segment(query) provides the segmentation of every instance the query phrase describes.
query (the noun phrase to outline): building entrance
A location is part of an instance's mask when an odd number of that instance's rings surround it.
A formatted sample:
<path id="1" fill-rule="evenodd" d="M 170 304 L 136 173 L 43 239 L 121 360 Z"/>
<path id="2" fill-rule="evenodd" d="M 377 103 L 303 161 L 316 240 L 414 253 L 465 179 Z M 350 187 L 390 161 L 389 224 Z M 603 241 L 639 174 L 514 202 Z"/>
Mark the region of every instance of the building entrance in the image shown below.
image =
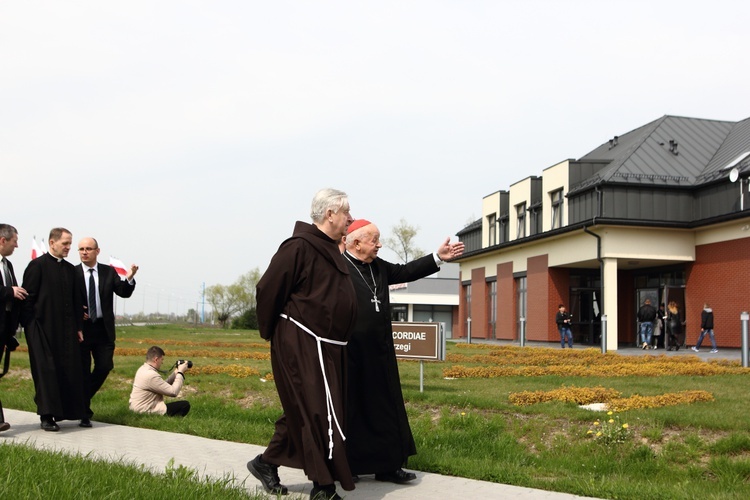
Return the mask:
<path id="1" fill-rule="evenodd" d="M 570 304 L 569 311 L 571 315 L 571 330 L 573 333 L 575 343 L 587 345 L 593 345 L 600 344 L 601 340 L 601 293 L 599 287 L 595 288 L 570 288 Z"/>

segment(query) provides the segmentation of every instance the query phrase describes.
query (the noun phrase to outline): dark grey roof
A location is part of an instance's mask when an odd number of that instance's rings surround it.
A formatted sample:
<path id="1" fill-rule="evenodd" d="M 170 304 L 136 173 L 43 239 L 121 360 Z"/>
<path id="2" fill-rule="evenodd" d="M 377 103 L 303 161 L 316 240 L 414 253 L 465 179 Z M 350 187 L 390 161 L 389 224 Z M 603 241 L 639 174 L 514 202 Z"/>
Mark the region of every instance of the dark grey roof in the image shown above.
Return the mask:
<path id="1" fill-rule="evenodd" d="M 575 186 L 571 186 L 571 191 L 606 182 L 611 183 L 642 184 L 665 186 L 693 186 L 714 180 L 722 176 L 718 172 L 741 153 L 750 150 L 750 118 L 740 122 L 734 122 L 671 116 L 665 116 L 618 137 L 616 146 L 606 142 L 579 159 L 579 162 L 602 163 L 607 165 L 590 178 Z M 672 151 L 670 140 L 676 143 L 676 148 Z"/>

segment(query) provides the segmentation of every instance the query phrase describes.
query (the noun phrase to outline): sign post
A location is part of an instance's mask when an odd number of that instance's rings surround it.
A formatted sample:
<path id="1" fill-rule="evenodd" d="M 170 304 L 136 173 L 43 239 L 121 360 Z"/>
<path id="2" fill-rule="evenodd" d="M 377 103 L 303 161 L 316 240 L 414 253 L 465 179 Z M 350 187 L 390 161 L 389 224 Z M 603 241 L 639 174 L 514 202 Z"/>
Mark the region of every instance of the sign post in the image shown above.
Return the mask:
<path id="1" fill-rule="evenodd" d="M 423 392 L 423 381 L 424 377 L 423 364 L 425 360 L 440 361 L 445 360 L 445 347 L 444 330 L 440 323 L 402 322 L 393 322 L 392 327 L 392 335 L 397 359 L 420 360 L 420 392 Z"/>

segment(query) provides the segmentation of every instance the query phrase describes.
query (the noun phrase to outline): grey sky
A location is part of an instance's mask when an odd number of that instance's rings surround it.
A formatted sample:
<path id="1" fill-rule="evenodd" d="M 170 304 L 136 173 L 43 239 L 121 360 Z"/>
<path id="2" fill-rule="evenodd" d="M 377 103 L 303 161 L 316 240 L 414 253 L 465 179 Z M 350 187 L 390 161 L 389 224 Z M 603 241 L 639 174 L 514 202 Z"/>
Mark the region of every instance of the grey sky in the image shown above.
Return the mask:
<path id="1" fill-rule="evenodd" d="M 32 237 L 46 239 L 50 228 L 60 225 L 73 231 L 75 245 L 84 235 L 98 238 L 104 263 L 110 255 L 140 265 L 138 289 L 124 309 L 183 313 L 197 302 L 201 284 L 227 284 L 254 267 L 264 270 L 280 242 L 290 234 L 295 220 L 309 221 L 309 203 L 316 189 L 333 186 L 350 194 L 353 216 L 372 219 L 386 236 L 401 217 L 420 229 L 416 244 L 430 251 L 481 214 L 481 198 L 567 158 L 578 158 L 611 138 L 667 114 L 734 121 L 750 117 L 747 19 L 750 3 L 745 1 L 373 1 L 70 1 L 47 1 L 0 3 L 0 155 L 3 208 L 0 220 L 17 226 L 22 242 L 12 258 L 19 276 L 28 262 Z M 395 254 L 384 250 L 382 257 L 395 262 Z M 79 263 L 75 250 L 69 260 Z"/>

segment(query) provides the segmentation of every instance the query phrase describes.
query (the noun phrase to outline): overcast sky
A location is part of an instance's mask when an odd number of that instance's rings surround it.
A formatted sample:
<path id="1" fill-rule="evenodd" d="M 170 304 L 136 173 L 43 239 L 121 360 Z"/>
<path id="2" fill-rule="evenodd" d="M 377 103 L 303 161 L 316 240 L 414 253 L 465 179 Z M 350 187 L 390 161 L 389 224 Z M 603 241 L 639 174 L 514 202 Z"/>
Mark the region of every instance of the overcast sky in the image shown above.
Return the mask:
<path id="1" fill-rule="evenodd" d="M 289 236 L 296 220 L 309 221 L 310 200 L 317 189 L 330 186 L 348 192 L 354 217 L 371 219 L 387 237 L 401 218 L 418 228 L 417 245 L 430 251 L 481 215 L 481 198 L 567 158 L 579 158 L 606 141 L 665 115 L 736 121 L 750 117 L 749 1 L 537 1 L 245 1 L 30 1 L 0 2 L 0 145 L 1 221 L 15 225 L 20 232 L 20 246 L 12 257 L 19 280 L 29 260 L 32 237 L 46 240 L 51 227 L 63 226 L 73 231 L 74 249 L 84 235 L 98 238 L 105 264 L 110 255 L 140 266 L 137 292 L 124 309 L 183 313 L 198 302 L 202 285 L 229 284 L 254 267 L 264 271 L 281 241 Z M 386 250 L 380 256 L 396 262 L 395 254 Z M 68 260 L 79 264 L 75 249 Z"/>

